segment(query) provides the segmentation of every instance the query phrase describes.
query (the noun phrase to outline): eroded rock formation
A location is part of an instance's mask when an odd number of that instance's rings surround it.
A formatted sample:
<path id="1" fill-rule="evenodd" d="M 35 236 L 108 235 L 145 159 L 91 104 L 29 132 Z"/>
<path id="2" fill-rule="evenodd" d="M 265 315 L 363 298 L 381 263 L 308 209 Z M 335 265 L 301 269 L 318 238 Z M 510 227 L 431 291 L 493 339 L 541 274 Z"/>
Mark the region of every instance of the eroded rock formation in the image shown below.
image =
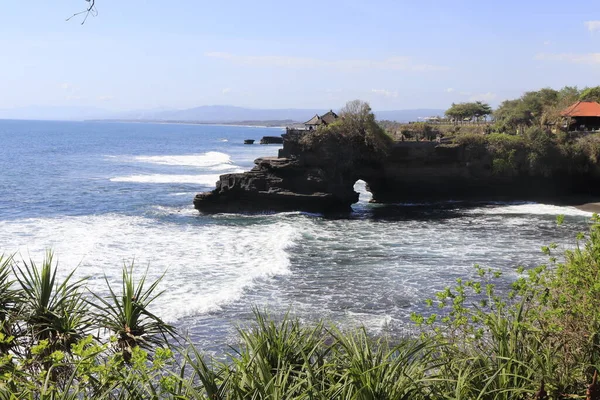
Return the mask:
<path id="1" fill-rule="evenodd" d="M 320 212 L 342 212 L 350 210 L 351 205 L 359 200 L 352 187 L 359 178 L 367 182 L 367 188 L 373 195 L 372 202 L 389 203 L 411 201 L 462 200 L 554 200 L 574 195 L 595 196 L 600 195 L 600 172 L 579 170 L 575 172 L 565 167 L 557 167 L 549 174 L 538 173 L 526 167 L 496 172 L 498 162 L 490 152 L 475 151 L 467 146 L 449 143 L 423 142 L 396 142 L 385 157 L 366 157 L 363 149 L 344 145 L 335 140 L 327 140 L 308 148 L 301 139 L 307 132 L 289 131 L 284 135 L 284 145 L 277 157 L 256 159 L 253 170 L 243 173 L 222 175 L 214 191 L 197 194 L 193 202 L 199 211 L 218 212 L 270 211 L 297 210 Z M 525 160 L 519 166 L 528 165 Z"/>
<path id="2" fill-rule="evenodd" d="M 255 159 L 255 167 L 247 172 L 221 175 L 214 191 L 197 194 L 193 203 L 198 210 L 212 212 L 271 211 L 298 210 L 319 212 L 338 211 L 348 211 L 353 203 L 358 202 L 358 194 L 353 189 L 355 179 L 351 166 L 339 169 L 336 159 L 343 159 L 343 155 L 328 154 L 336 149 L 322 148 L 318 153 L 302 151 L 298 141 L 302 132 L 293 131 L 284 135 L 284 145 L 279 157 L 267 157 Z"/>

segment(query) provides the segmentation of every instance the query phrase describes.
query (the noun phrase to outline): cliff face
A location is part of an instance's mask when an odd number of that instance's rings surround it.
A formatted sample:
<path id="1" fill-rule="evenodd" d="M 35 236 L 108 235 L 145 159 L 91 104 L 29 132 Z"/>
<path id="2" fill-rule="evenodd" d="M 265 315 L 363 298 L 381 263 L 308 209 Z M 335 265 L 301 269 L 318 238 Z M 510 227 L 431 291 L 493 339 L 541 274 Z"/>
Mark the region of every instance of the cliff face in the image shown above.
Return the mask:
<path id="1" fill-rule="evenodd" d="M 301 210 L 319 212 L 348 211 L 353 203 L 358 202 L 358 195 L 352 187 L 359 178 L 367 182 L 367 188 L 373 195 L 373 202 L 390 203 L 408 201 L 454 200 L 465 199 L 492 200 L 539 200 L 574 195 L 600 195 L 600 175 L 594 172 L 582 171 L 575 172 L 560 168 L 554 169 L 551 175 L 507 168 L 499 169 L 503 164 L 489 152 L 471 149 L 467 146 L 432 142 L 400 142 L 393 145 L 388 155 L 379 159 L 359 154 L 356 150 L 333 141 L 326 141 L 309 149 L 302 143 L 302 131 L 290 131 L 284 135 L 284 145 L 277 158 L 260 158 L 255 161 L 255 166 L 250 172 L 221 175 L 215 190 L 197 195 L 193 202 L 198 210 L 209 212 L 231 212 Z"/>
<path id="2" fill-rule="evenodd" d="M 489 153 L 475 153 L 461 145 L 441 144 L 429 142 L 404 142 L 395 145 L 391 154 L 382 165 L 381 169 L 370 182 L 367 175 L 363 178 L 369 185 L 373 194 L 373 201 L 385 203 L 407 201 L 452 200 L 542 200 L 577 195 L 598 195 L 598 175 L 590 171 L 574 171 L 558 168 L 548 174 L 516 169 L 499 170 L 498 160 Z"/>

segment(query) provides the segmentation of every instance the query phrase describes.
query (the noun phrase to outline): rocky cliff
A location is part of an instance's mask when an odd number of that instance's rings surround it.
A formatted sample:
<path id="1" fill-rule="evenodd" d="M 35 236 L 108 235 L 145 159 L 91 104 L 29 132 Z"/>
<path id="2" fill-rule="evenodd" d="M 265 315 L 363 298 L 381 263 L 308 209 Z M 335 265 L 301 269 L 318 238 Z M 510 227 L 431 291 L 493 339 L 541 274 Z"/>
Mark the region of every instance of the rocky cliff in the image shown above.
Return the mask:
<path id="1" fill-rule="evenodd" d="M 198 194 L 193 201 L 196 209 L 207 212 L 278 211 L 289 210 L 301 210 L 317 212 L 342 212 L 350 210 L 351 205 L 359 200 L 352 187 L 359 178 L 367 182 L 367 188 L 373 195 L 373 202 L 390 203 L 408 201 L 455 200 L 466 199 L 489 200 L 544 200 L 576 195 L 596 196 L 600 194 L 600 173 L 583 168 L 575 171 L 557 161 L 551 171 L 530 169 L 530 158 L 526 153 L 522 162 L 518 158 L 518 153 L 511 150 L 505 160 L 492 151 L 463 144 L 428 142 L 399 142 L 393 144 L 385 155 L 365 156 L 365 147 L 350 146 L 336 138 L 327 138 L 312 146 L 307 145 L 303 139 L 307 132 L 290 130 L 284 136 L 284 145 L 277 158 L 258 158 L 252 170 L 244 173 L 222 175 L 214 191 Z"/>

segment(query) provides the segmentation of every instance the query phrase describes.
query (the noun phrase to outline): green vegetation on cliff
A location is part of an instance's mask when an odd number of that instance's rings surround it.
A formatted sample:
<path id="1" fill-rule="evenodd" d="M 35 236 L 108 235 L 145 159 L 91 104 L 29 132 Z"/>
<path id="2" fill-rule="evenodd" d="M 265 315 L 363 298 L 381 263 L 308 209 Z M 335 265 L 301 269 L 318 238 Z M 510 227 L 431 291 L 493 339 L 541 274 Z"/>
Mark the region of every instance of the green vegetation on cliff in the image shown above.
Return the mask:
<path id="1" fill-rule="evenodd" d="M 387 121 L 380 121 L 381 126 L 398 141 L 427 141 L 440 140 L 444 146 L 460 145 L 464 147 L 466 161 L 491 170 L 495 176 L 542 176 L 546 177 L 588 174 L 599 175 L 600 133 L 589 133 L 567 132 L 565 118 L 561 116 L 561 112 L 577 101 L 600 101 L 600 87 L 581 89 L 567 86 L 559 90 L 548 88 L 527 92 L 517 99 L 504 101 L 493 113 L 488 105 L 480 102 L 452 104 L 445 114 L 451 119 L 439 120 L 434 123 L 418 122 L 407 124 L 400 124 Z M 491 114 L 491 119 L 485 117 Z"/>
<path id="2" fill-rule="evenodd" d="M 304 135 L 300 141 L 305 150 L 318 151 L 323 148 L 334 148 L 342 154 L 347 155 L 343 158 L 349 161 L 376 162 L 387 156 L 394 141 L 376 121 L 375 117 L 368 103 L 357 100 L 346 103 L 340 111 L 338 120 L 331 124 L 319 128 Z"/>
<path id="3" fill-rule="evenodd" d="M 453 139 L 454 143 L 465 147 L 465 157 L 470 160 L 486 160 L 491 161 L 493 174 L 503 176 L 539 176 L 550 177 L 558 175 L 569 175 L 592 174 L 597 173 L 600 155 L 600 135 L 596 134 L 567 140 L 537 127 L 531 127 L 526 129 L 523 135 L 512 135 L 497 133 L 487 135 L 473 134 L 458 135 Z"/>
<path id="4" fill-rule="evenodd" d="M 548 261 L 530 270 L 518 269 L 519 276 L 510 288 L 497 289 L 500 273 L 476 266 L 473 273 L 424 302 L 432 309 L 423 315 L 413 314 L 412 318 L 418 329 L 412 337 L 378 338 L 368 335 L 365 330 L 343 331 L 322 322 L 306 325 L 288 316 L 276 321 L 257 311 L 255 326 L 239 329 L 239 344 L 226 361 L 210 360 L 194 345 L 167 337 L 178 333 L 148 310 L 148 306 L 156 296 L 156 282 L 146 286 L 144 280 L 134 281 L 131 269 L 124 268 L 122 291 L 109 290 L 109 296 L 86 295 L 86 280 L 74 281 L 71 276 L 61 282 L 56 281 L 57 266 L 49 255 L 40 268 L 32 262 L 17 263 L 11 256 L 0 261 L 0 398 L 55 399 L 376 399 L 562 399 L 583 398 L 586 391 L 597 393 L 599 387 L 595 384 L 588 387 L 600 365 L 600 218 L 594 216 L 588 234 L 579 234 L 575 248 L 560 253 L 554 244 L 541 248 Z"/>

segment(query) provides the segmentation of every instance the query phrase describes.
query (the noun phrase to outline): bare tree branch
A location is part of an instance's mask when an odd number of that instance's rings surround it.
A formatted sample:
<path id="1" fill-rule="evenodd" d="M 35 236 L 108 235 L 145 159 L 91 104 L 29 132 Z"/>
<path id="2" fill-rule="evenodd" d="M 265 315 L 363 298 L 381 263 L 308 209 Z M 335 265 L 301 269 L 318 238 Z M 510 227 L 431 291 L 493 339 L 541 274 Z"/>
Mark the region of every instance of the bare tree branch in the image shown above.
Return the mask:
<path id="1" fill-rule="evenodd" d="M 74 14 L 70 17 L 65 20 L 68 21 L 72 19 L 72 18 L 80 15 L 85 14 L 85 16 L 81 24 L 81 25 L 85 24 L 85 23 L 87 19 L 90 14 L 94 17 L 98 15 L 98 11 L 95 7 L 95 0 L 86 0 L 89 4 L 89 6 L 84 10 L 80 12 Z"/>

